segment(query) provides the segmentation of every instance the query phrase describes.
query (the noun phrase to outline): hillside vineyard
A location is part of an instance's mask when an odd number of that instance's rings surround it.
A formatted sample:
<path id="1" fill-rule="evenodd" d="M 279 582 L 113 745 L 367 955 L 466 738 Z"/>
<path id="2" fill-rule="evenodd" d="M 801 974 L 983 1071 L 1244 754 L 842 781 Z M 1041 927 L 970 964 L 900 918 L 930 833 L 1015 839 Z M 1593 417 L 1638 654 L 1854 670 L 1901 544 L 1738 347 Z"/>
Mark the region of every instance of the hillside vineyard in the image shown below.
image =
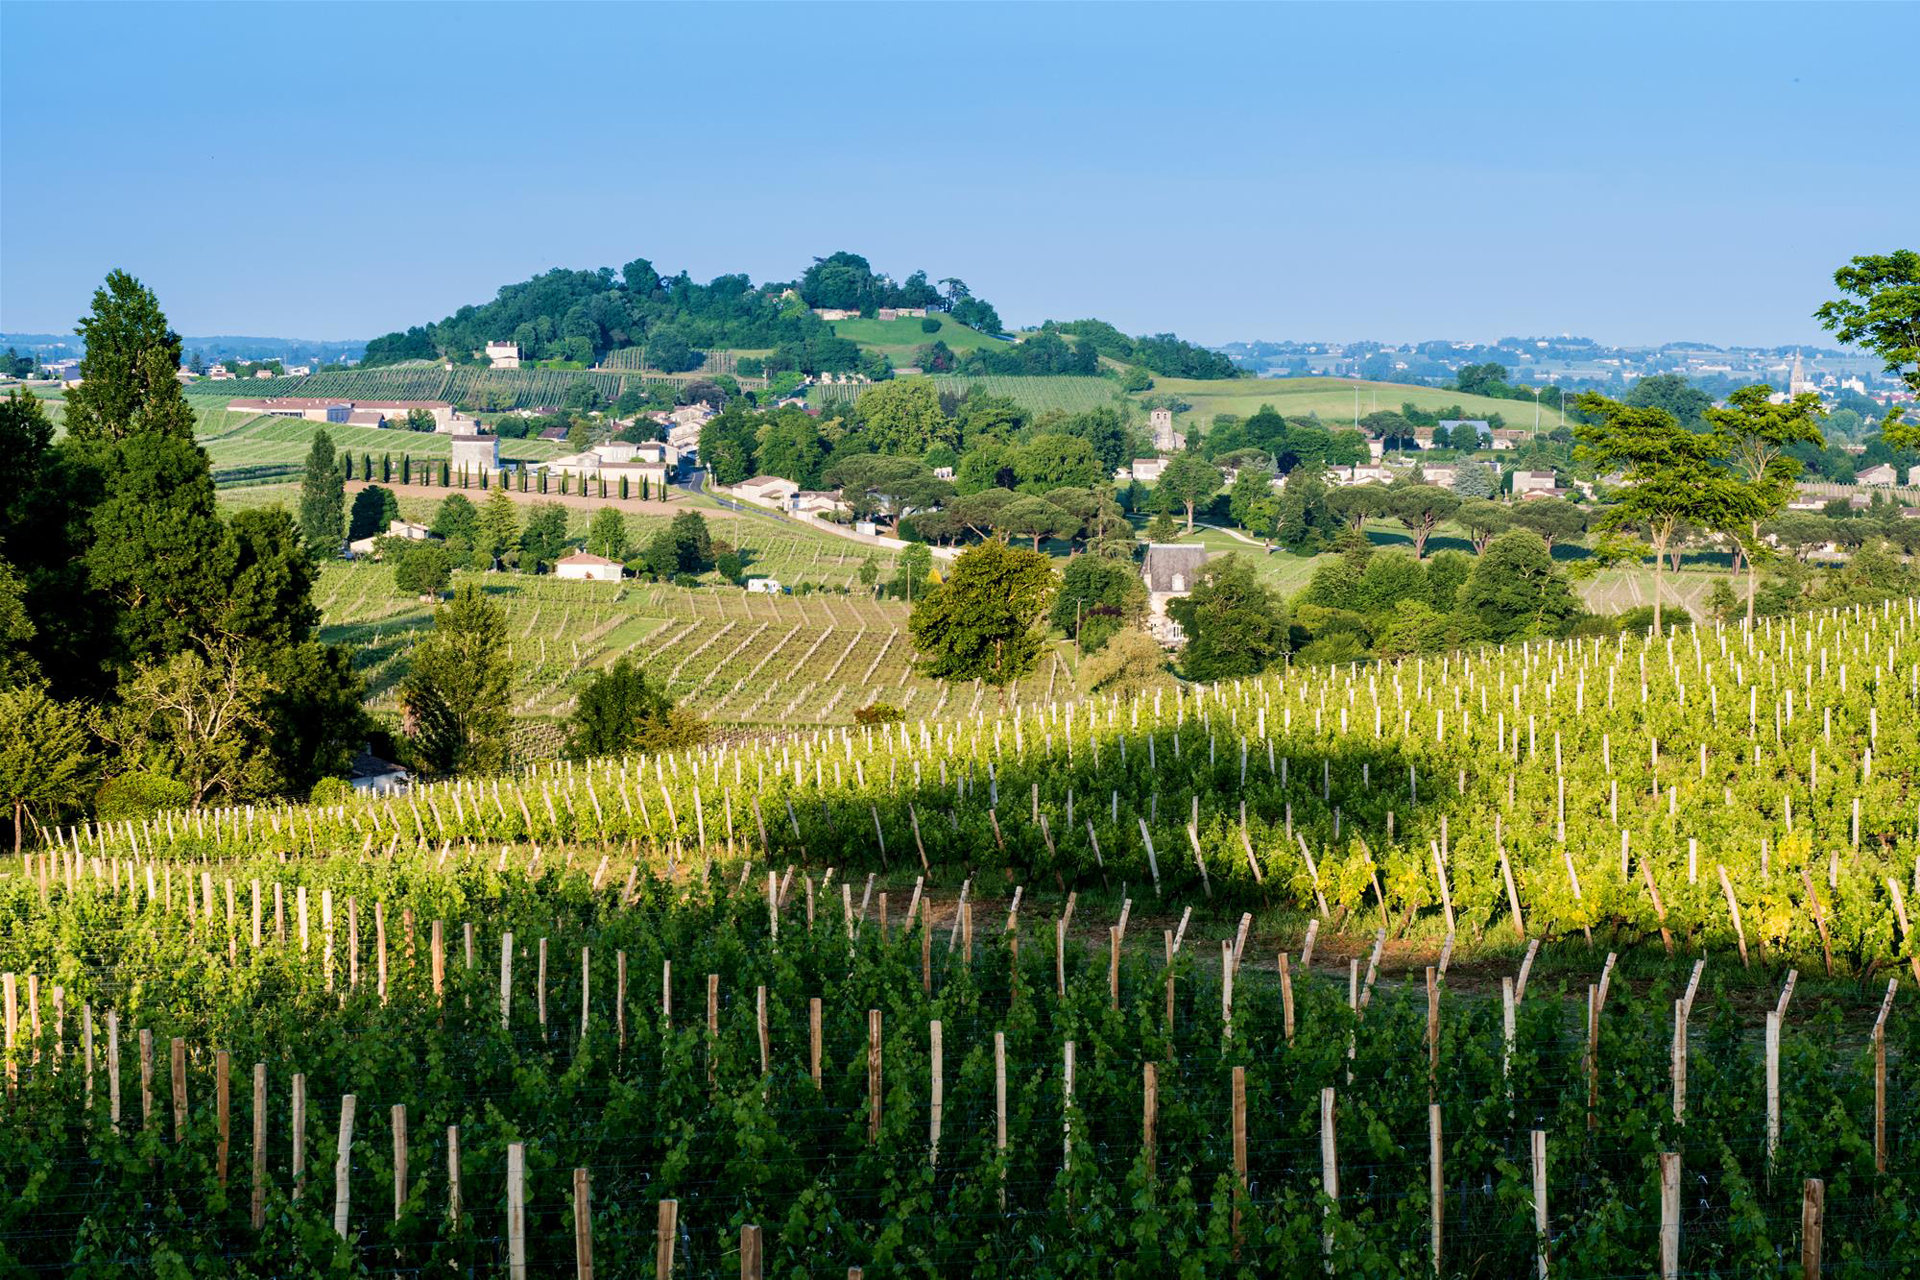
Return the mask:
<path id="1" fill-rule="evenodd" d="M 208 810 L 48 833 L 0 890 L 7 1099 L 0 1168 L 43 1171 L 0 1208 L 0 1257 L 25 1270 L 183 1264 L 197 1273 L 278 1274 L 308 1256 L 354 1271 L 718 1275 L 1428 1275 L 1733 1275 L 1894 1273 L 1915 1260 L 1920 1027 L 1909 900 L 1919 895 L 1920 601 L 1726 629 L 1529 644 L 1399 664 L 1313 669 L 1137 701 L 1052 702 L 861 732 L 842 729 L 443 785 L 338 806 Z M 1870 992 L 1868 1020 L 1792 999 L 1799 972 Z M 1585 997 L 1528 977 L 1542 946 L 1583 966 Z M 1685 982 L 1627 980 L 1637 950 L 1674 955 Z M 1494 981 L 1449 983 L 1454 953 L 1498 958 Z M 1778 993 L 1756 1012 L 1722 991 L 1730 974 Z"/>

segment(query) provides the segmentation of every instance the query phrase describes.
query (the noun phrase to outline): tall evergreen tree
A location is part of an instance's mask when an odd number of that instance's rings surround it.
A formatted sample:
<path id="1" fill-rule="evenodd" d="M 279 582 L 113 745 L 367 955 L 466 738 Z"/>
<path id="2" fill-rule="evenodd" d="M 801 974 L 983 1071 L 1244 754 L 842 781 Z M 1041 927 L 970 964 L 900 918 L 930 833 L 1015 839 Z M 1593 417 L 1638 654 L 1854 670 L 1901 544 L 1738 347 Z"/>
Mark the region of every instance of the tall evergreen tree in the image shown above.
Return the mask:
<path id="1" fill-rule="evenodd" d="M 65 423 L 68 434 L 79 442 L 112 442 L 138 434 L 158 434 L 191 441 L 196 417 L 183 396 L 177 374 L 180 366 L 181 340 L 171 329 L 152 291 L 124 271 L 114 270 L 94 296 L 92 312 L 76 326 L 85 344 L 81 383 L 66 398 Z"/>
<path id="2" fill-rule="evenodd" d="M 91 589 L 104 594 L 116 608 L 112 623 L 114 663 L 119 669 L 174 654 L 207 629 L 225 592 L 214 568 L 224 531 L 215 508 L 214 486 L 205 453 L 189 440 L 162 432 L 140 432 L 121 438 L 102 452 L 100 470 L 102 497 L 91 515 L 92 544 L 85 555 Z"/>
<path id="3" fill-rule="evenodd" d="M 436 610 L 432 635 L 417 645 L 399 694 L 417 769 L 434 776 L 498 772 L 506 763 L 511 720 L 508 703 L 511 675 L 504 608 L 486 599 L 473 585 L 462 586 L 451 601 Z"/>
<path id="4" fill-rule="evenodd" d="M 324 429 L 315 434 L 305 465 L 299 502 L 299 521 L 309 556 L 316 562 L 338 556 L 345 519 L 344 476 L 330 436 Z"/>

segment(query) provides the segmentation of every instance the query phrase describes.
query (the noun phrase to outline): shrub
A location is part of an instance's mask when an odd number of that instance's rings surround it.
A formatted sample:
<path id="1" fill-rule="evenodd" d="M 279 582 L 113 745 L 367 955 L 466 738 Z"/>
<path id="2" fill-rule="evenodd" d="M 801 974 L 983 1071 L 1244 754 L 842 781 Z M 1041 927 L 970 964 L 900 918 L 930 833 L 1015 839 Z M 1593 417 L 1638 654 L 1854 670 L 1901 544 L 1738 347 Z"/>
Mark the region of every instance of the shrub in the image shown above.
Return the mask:
<path id="1" fill-rule="evenodd" d="M 856 723 L 864 725 L 891 724 L 905 721 L 905 711 L 894 705 L 881 702 L 876 702 L 864 707 L 858 708 L 853 712 Z"/>
<path id="2" fill-rule="evenodd" d="M 149 817 L 163 809 L 184 808 L 191 797 L 185 784 L 160 774 L 146 771 L 135 771 L 110 779 L 99 788 L 95 798 L 95 813 L 98 820 L 106 822 Z"/>
<path id="3" fill-rule="evenodd" d="M 336 777 L 326 777 L 319 780 L 312 788 L 309 799 L 314 805 L 337 805 L 351 800 L 355 791 L 347 779 Z"/>
<path id="4" fill-rule="evenodd" d="M 942 327 L 941 322 L 938 318 L 929 316 L 921 318 L 919 325 L 921 332 L 927 334 L 938 333 Z"/>

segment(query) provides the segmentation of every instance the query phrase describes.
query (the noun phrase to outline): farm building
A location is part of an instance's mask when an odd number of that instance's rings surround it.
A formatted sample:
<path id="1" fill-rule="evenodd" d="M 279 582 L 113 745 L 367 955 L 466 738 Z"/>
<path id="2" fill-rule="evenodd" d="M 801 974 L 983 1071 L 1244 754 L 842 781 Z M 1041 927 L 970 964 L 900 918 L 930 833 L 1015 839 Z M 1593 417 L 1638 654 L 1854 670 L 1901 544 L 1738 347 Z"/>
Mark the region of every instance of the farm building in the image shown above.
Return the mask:
<path id="1" fill-rule="evenodd" d="M 1896 483 L 1897 473 L 1892 465 L 1883 463 L 1857 472 L 1856 482 L 1863 485 L 1880 486 L 1890 486 Z"/>
<path id="2" fill-rule="evenodd" d="M 1191 545 L 1149 544 L 1143 564 L 1142 577 L 1149 594 L 1148 632 L 1164 645 L 1173 646 L 1184 642 L 1185 636 L 1180 626 L 1166 612 L 1167 602 L 1188 595 L 1195 585 L 1208 557 L 1205 547 Z"/>
<path id="3" fill-rule="evenodd" d="M 434 418 L 436 432 L 451 434 L 476 425 L 444 401 L 406 400 L 382 401 L 319 397 L 232 398 L 227 406 L 230 411 L 356 425 L 401 423 L 413 409 L 427 412 Z"/>
<path id="4" fill-rule="evenodd" d="M 486 344 L 484 354 L 491 367 L 497 369 L 519 369 L 521 357 L 518 345 L 512 342 L 490 342 Z"/>
<path id="5" fill-rule="evenodd" d="M 616 581 L 623 575 L 620 562 L 583 551 L 577 551 L 555 562 L 554 575 L 559 578 L 573 580 Z"/>
<path id="6" fill-rule="evenodd" d="M 492 434 L 456 434 L 451 437 L 451 466 L 456 471 L 464 470 L 469 474 L 497 471 L 500 467 L 498 437 Z"/>
<path id="7" fill-rule="evenodd" d="M 747 501 L 785 508 L 799 491 L 799 485 L 783 477 L 762 475 L 751 478 L 733 487 L 732 491 L 735 496 Z"/>

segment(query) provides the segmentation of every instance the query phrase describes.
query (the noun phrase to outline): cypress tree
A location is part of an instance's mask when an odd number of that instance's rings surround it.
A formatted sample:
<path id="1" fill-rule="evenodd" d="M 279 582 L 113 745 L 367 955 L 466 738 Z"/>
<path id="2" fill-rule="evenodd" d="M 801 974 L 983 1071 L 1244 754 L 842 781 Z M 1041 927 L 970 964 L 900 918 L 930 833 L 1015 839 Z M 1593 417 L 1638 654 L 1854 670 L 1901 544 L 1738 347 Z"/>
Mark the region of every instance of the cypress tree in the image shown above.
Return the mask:
<path id="1" fill-rule="evenodd" d="M 316 434 L 306 461 L 299 503 L 299 524 L 310 557 L 316 562 L 338 555 L 345 518 L 344 476 L 329 434 L 323 429 Z"/>

